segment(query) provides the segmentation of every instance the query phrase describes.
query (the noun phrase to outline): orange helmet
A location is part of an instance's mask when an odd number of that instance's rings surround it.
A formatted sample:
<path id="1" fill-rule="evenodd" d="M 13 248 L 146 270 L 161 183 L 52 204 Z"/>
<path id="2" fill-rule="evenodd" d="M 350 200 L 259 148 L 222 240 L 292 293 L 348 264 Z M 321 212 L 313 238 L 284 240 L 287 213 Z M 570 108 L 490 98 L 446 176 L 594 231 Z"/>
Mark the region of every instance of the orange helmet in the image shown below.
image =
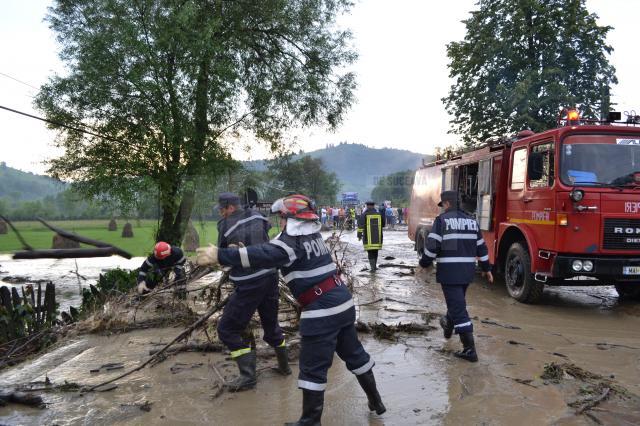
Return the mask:
<path id="1" fill-rule="evenodd" d="M 171 247 L 168 243 L 161 241 L 155 245 L 154 250 L 154 256 L 155 258 L 160 260 L 164 259 L 170 255 L 171 253 Z"/>
<path id="2" fill-rule="evenodd" d="M 316 207 L 315 203 L 312 199 L 300 194 L 295 194 L 276 200 L 271 207 L 271 212 L 279 215 L 284 218 L 293 218 L 301 220 L 310 221 L 319 220 L 319 216 L 315 213 Z"/>

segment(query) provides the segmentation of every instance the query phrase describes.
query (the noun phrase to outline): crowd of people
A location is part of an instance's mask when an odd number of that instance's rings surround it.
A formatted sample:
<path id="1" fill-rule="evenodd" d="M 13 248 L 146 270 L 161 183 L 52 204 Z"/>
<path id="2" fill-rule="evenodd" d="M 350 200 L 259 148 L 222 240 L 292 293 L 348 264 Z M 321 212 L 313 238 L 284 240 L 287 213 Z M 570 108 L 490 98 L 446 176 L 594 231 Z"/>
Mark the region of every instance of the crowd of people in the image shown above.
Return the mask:
<path id="1" fill-rule="evenodd" d="M 340 228 L 354 229 L 357 224 L 357 218 L 361 216 L 366 207 L 362 206 L 349 206 L 345 207 L 337 206 L 325 206 L 319 207 L 319 213 L 321 224 L 334 229 L 342 229 Z M 392 207 L 390 203 L 386 202 L 378 205 L 374 203 L 374 208 L 379 211 L 382 216 L 382 227 L 389 226 L 390 229 L 395 229 L 395 225 L 406 225 L 408 218 L 408 207 Z"/>

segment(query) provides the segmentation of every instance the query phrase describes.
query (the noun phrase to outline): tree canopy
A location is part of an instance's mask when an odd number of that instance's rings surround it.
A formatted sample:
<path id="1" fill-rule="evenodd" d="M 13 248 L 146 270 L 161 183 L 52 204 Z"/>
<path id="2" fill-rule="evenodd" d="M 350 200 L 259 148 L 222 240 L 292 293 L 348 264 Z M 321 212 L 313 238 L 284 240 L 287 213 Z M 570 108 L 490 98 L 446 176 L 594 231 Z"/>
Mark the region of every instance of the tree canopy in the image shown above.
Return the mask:
<path id="1" fill-rule="evenodd" d="M 50 172 L 56 177 L 72 180 L 76 188 L 89 195 L 106 194 L 124 204 L 136 202 L 136 195 L 145 188 L 156 187 L 162 216 L 157 238 L 174 243 L 180 243 L 194 205 L 198 186 L 214 185 L 216 179 L 238 165 L 230 157 L 230 148 L 239 134 L 267 143 L 274 150 L 281 145 L 284 132 L 292 126 L 322 124 L 337 125 L 353 100 L 354 74 L 345 69 L 356 57 L 350 46 L 350 32 L 336 27 L 335 18 L 352 6 L 349 0 L 182 0 L 55 0 L 47 19 L 61 46 L 60 56 L 67 66 L 67 74 L 53 76 L 40 90 L 35 103 L 51 121 L 84 127 L 97 136 L 52 124 L 60 132 L 56 143 L 65 150 L 62 156 L 51 161 Z"/>
<path id="2" fill-rule="evenodd" d="M 447 110 L 453 117 L 450 132 L 459 134 L 468 146 L 492 136 L 516 132 L 525 128 L 540 131 L 554 127 L 561 108 L 578 106 L 584 118 L 599 119 L 608 112 L 610 104 L 610 86 L 617 83 L 614 67 L 607 61 L 612 49 L 606 42 L 606 35 L 613 27 L 597 25 L 597 15 L 588 12 L 584 0 L 483 0 L 478 3 L 479 9 L 470 13 L 471 17 L 465 21 L 466 33 L 464 40 L 447 45 L 450 77 L 455 81 L 443 101 Z"/>
<path id="3" fill-rule="evenodd" d="M 337 199 L 337 194 L 340 189 L 341 185 L 335 173 L 325 171 L 323 161 L 319 158 L 315 159 L 308 155 L 296 160 L 292 160 L 293 155 L 286 155 L 269 161 L 266 176 L 267 184 L 264 189 L 265 198 L 272 201 L 285 195 L 289 192 L 301 193 L 314 199 L 317 204 L 334 204 Z"/>
<path id="4" fill-rule="evenodd" d="M 411 198 L 411 194 L 414 180 L 415 170 L 407 170 L 394 173 L 383 177 L 378 180 L 375 187 L 372 192 L 372 199 L 376 202 L 381 203 L 386 200 L 391 201 L 394 207 L 408 206 Z"/>

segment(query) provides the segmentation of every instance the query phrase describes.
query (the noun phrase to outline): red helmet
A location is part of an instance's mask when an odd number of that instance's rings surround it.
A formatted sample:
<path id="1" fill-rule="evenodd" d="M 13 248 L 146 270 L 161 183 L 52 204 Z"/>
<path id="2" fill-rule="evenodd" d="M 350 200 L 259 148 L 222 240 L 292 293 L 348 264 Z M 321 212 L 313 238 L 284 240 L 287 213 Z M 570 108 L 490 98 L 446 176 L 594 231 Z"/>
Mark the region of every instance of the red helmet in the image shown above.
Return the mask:
<path id="1" fill-rule="evenodd" d="M 271 207 L 271 212 L 279 215 L 284 218 L 293 218 L 301 220 L 310 221 L 319 220 L 319 216 L 315 212 L 316 208 L 315 203 L 312 199 L 300 194 L 295 194 L 276 200 Z"/>
<path id="2" fill-rule="evenodd" d="M 154 257 L 157 259 L 161 260 L 167 257 L 171 254 L 171 247 L 168 243 L 161 241 L 155 245 L 154 250 Z"/>

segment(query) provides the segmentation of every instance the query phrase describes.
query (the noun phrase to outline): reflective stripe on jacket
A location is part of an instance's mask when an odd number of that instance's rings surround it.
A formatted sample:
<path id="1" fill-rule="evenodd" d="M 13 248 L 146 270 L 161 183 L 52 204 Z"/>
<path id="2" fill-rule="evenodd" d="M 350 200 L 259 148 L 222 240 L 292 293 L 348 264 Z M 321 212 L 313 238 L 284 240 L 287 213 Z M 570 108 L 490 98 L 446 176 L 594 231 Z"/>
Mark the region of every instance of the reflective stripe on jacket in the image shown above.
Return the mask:
<path id="1" fill-rule="evenodd" d="M 220 249 L 218 253 L 218 260 L 223 265 L 242 266 L 246 268 L 279 268 L 284 280 L 296 298 L 301 294 L 327 278 L 337 274 L 336 266 L 326 245 L 320 233 L 316 232 L 308 235 L 290 236 L 285 231 L 268 243 L 256 245 L 238 249 Z M 318 335 L 351 324 L 355 321 L 355 311 L 354 304 L 349 290 L 343 285 L 335 288 L 305 307 L 301 315 L 300 330 L 300 335 Z"/>
<path id="2" fill-rule="evenodd" d="M 382 229 L 384 225 L 382 215 L 375 209 L 371 208 L 364 211 L 358 220 L 358 234 L 362 236 L 363 245 L 365 250 L 381 250 L 383 241 L 383 236 Z"/>
<path id="3" fill-rule="evenodd" d="M 419 264 L 424 267 L 428 266 L 435 260 L 437 264 L 436 281 L 442 284 L 468 284 L 473 280 L 477 259 L 483 271 L 488 271 L 492 268 L 489 262 L 488 250 L 477 221 L 462 211 L 455 209 L 450 209 L 437 217 L 429 234 Z"/>
<path id="4" fill-rule="evenodd" d="M 269 220 L 260 213 L 251 209 L 238 209 L 228 217 L 220 220 L 217 225 L 218 233 L 218 247 L 225 248 L 232 244 L 239 245 L 240 242 L 247 246 L 264 243 L 269 241 L 268 231 L 271 227 Z M 244 268 L 238 266 L 232 268 L 229 274 L 229 278 L 236 284 L 243 284 L 264 276 L 277 273 L 276 269 L 272 267 L 266 268 Z"/>

